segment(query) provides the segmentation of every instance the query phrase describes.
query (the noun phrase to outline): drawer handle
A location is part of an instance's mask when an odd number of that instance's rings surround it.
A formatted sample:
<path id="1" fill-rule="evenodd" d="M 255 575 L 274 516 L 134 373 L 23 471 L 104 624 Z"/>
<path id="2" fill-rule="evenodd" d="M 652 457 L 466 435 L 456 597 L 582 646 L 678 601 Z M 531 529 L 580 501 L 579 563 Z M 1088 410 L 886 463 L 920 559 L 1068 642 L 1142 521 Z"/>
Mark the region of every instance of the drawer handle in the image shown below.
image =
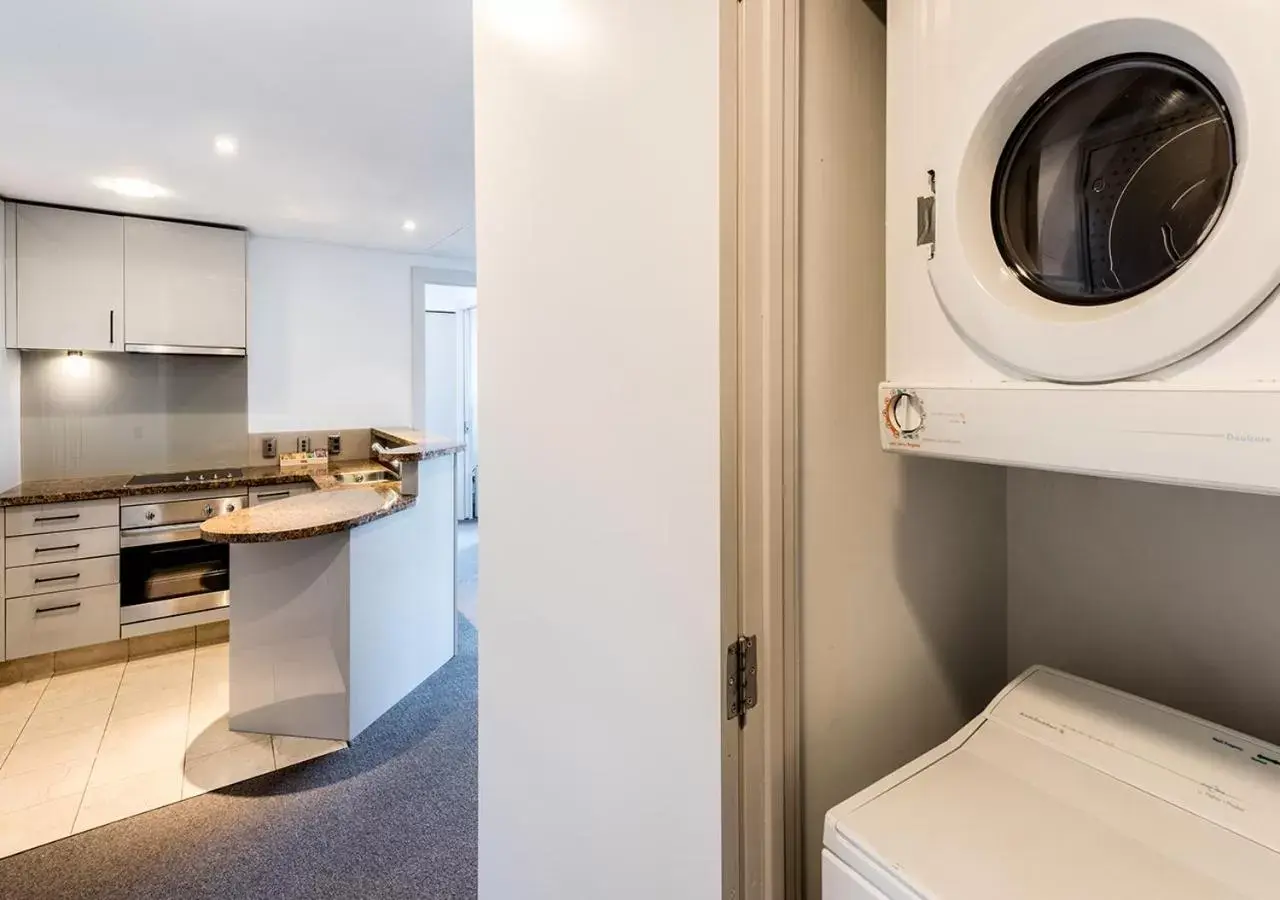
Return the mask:
<path id="1" fill-rule="evenodd" d="M 74 550 L 78 550 L 81 545 L 77 543 L 75 544 L 63 545 L 44 548 L 36 548 L 33 552 L 37 554 L 42 553 Z"/>
<path id="2" fill-rule="evenodd" d="M 34 579 L 34 584 L 38 584 L 58 582 L 77 579 L 81 577 L 79 573 L 60 576 L 37 578 Z"/>
<path id="3" fill-rule="evenodd" d="M 32 523 L 37 524 L 48 522 L 65 521 L 75 520 L 80 518 L 80 514 L 66 514 L 64 515 L 35 517 Z"/>
<path id="4" fill-rule="evenodd" d="M 82 604 L 81 602 L 75 602 L 73 603 L 65 604 L 49 607 L 37 607 L 34 614 L 38 615 L 62 611 L 72 610 L 80 608 Z"/>
<path id="5" fill-rule="evenodd" d="M 286 497 L 290 496 L 291 492 L 286 490 L 287 491 L 281 491 L 261 493 L 257 494 L 257 498 L 260 500 L 279 497 Z"/>

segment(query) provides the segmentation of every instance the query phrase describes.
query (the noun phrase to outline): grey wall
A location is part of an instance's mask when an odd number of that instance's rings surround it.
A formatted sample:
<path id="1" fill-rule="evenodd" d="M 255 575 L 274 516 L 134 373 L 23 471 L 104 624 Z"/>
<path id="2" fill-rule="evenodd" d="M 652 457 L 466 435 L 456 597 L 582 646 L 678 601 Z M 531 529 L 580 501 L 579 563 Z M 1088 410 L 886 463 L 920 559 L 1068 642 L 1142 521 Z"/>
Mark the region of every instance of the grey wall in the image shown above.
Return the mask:
<path id="1" fill-rule="evenodd" d="M 802 23 L 800 375 L 800 568 L 801 764 L 806 897 L 818 898 L 823 816 L 828 809 L 950 735 L 988 702 L 1006 681 L 1006 591 L 1005 472 L 980 466 L 903 459 L 880 452 L 875 412 L 876 388 L 885 370 L 885 27 L 865 5 L 837 0 L 814 0 L 804 5 Z"/>
<path id="2" fill-rule="evenodd" d="M 1019 470 L 1009 473 L 1009 653 L 1011 674 L 1035 663 L 1045 663 L 1127 690 L 1274 742 L 1280 742 L 1280 498 L 1247 495 Z"/>
<path id="3" fill-rule="evenodd" d="M 247 368 L 245 359 L 109 354 L 87 354 L 78 358 L 55 352 L 25 352 L 21 369 L 21 443 L 23 480 L 92 475 L 170 471 L 221 465 L 243 465 L 247 458 Z"/>

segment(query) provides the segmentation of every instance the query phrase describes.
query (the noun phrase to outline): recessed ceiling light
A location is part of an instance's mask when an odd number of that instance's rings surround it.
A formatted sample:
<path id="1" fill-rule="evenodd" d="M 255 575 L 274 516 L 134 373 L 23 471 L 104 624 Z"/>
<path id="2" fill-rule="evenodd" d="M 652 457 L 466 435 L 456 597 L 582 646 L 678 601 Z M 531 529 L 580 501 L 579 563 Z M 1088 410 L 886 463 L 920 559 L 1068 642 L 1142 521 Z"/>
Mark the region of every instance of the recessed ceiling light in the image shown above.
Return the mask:
<path id="1" fill-rule="evenodd" d="M 215 138 L 214 147 L 217 154 L 223 156 L 233 156 L 237 154 L 238 150 L 238 141 L 234 136 L 228 135 L 220 135 Z"/>
<path id="2" fill-rule="evenodd" d="M 123 177 L 100 177 L 93 180 L 95 186 L 127 197 L 148 199 L 155 198 L 161 198 L 171 196 L 172 192 L 166 188 L 142 179 Z"/>
<path id="3" fill-rule="evenodd" d="M 416 229 L 416 223 L 412 220 L 405 220 L 402 225 L 403 230 L 407 232 L 414 232 Z"/>

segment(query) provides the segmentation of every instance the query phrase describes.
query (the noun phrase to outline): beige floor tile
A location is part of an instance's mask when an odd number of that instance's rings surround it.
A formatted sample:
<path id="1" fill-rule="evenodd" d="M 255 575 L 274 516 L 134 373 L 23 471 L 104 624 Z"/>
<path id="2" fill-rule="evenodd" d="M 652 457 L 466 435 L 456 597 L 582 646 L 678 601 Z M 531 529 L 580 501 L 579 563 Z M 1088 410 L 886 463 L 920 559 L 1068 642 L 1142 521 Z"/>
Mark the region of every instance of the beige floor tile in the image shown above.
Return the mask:
<path id="1" fill-rule="evenodd" d="M 27 722 L 18 741 L 21 744 L 58 734 L 77 731 L 96 726 L 105 726 L 112 710 L 113 699 L 108 698 L 70 706 L 47 709 L 38 706 Z"/>
<path id="2" fill-rule="evenodd" d="M 48 766 L 64 763 L 93 760 L 96 754 L 103 735 L 103 727 L 98 726 L 15 744 L 0 769 L 0 779 Z"/>
<path id="3" fill-rule="evenodd" d="M 168 667 L 178 667 L 192 664 L 195 657 L 195 647 L 191 646 L 183 649 L 147 656 L 130 658 L 127 665 L 128 671 L 139 672 Z"/>
<path id="4" fill-rule="evenodd" d="M 148 667 L 135 669 L 127 667 L 120 685 L 121 691 L 135 691 L 177 686 L 185 686 L 189 691 L 192 681 L 192 660 L 186 660 L 160 666 Z"/>
<path id="5" fill-rule="evenodd" d="M 347 742 L 284 736 L 274 736 L 273 741 L 277 769 L 347 748 Z"/>
<path id="6" fill-rule="evenodd" d="M 80 794 L 76 794 L 26 808 L 18 812 L 0 815 L 0 857 L 7 856 L 68 836 L 71 832 L 81 800 Z"/>
<path id="7" fill-rule="evenodd" d="M 15 719 L 9 722 L 0 722 L 0 766 L 2 766 L 25 724 L 25 719 Z"/>
<path id="8" fill-rule="evenodd" d="M 220 682 L 198 683 L 192 688 L 191 697 L 191 704 L 193 709 L 216 709 L 221 712 L 230 709 L 230 695 L 228 682 Z"/>
<path id="9" fill-rule="evenodd" d="M 231 731 L 225 711 L 219 716 L 193 716 L 189 724 L 186 757 L 188 764 L 195 759 L 232 748 L 249 744 L 263 744 L 270 748 L 271 737 L 268 735 Z"/>
<path id="10" fill-rule="evenodd" d="M 145 714 L 124 719 L 111 719 L 98 751 L 91 781 L 97 783 L 114 780 L 172 763 L 181 764 L 186 748 L 187 714 L 182 708 Z"/>
<path id="11" fill-rule="evenodd" d="M 23 720 L 33 712 L 48 684 L 50 679 L 42 679 L 34 682 L 21 682 L 0 687 L 0 722 L 9 720 L 21 716 Z"/>
<path id="12" fill-rule="evenodd" d="M 40 706 L 47 710 L 71 706 L 115 697 L 126 665 L 121 663 L 112 665 L 57 675 L 52 678 L 40 699 Z"/>
<path id="13" fill-rule="evenodd" d="M 95 757 L 88 785 L 90 789 L 136 776 L 149 771 L 170 770 L 181 770 L 185 752 L 185 739 L 180 739 L 176 742 L 169 740 L 156 744 L 133 742 L 104 749 Z"/>
<path id="14" fill-rule="evenodd" d="M 93 762 L 87 760 L 42 767 L 0 779 L 0 816 L 64 797 L 81 795 L 86 788 Z"/>
<path id="15" fill-rule="evenodd" d="M 191 797 L 272 771 L 275 767 L 272 749 L 269 742 L 253 742 L 190 760 L 186 763 L 183 796 Z"/>
<path id="16" fill-rule="evenodd" d="M 182 773 L 180 767 L 164 766 L 156 769 L 133 773 L 127 777 L 94 785 L 92 781 L 84 794 L 79 813 L 75 820 L 73 831 L 77 833 L 170 804 L 182 799 Z"/>
<path id="17" fill-rule="evenodd" d="M 128 717 L 180 707 L 185 708 L 191 703 L 191 688 L 188 681 L 178 680 L 172 683 L 167 682 L 132 685 L 123 684 L 116 697 L 112 716 L 117 717 Z"/>

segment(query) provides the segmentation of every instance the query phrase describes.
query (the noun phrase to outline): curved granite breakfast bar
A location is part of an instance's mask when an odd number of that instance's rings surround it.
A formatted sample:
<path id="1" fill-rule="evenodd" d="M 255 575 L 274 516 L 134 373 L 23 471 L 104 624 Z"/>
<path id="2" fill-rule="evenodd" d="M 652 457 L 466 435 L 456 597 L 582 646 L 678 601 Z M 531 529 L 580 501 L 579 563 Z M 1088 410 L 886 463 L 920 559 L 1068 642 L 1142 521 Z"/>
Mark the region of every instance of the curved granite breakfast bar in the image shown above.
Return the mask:
<path id="1" fill-rule="evenodd" d="M 413 506 L 417 498 L 403 495 L 398 488 L 387 486 L 354 486 L 339 488 L 321 487 L 318 491 L 261 506 L 249 507 L 206 521 L 201 528 L 205 541 L 227 543 L 262 543 L 303 539 L 341 532 L 377 520 Z"/>
<path id="2" fill-rule="evenodd" d="M 452 657 L 454 651 L 455 443 L 425 441 L 410 433 L 375 432 L 385 453 L 376 455 L 399 470 L 401 481 L 373 486 L 339 484 L 333 477 L 315 476 L 318 491 L 210 519 L 201 526 L 205 540 L 231 544 L 230 727 L 235 730 L 350 741 Z"/>

